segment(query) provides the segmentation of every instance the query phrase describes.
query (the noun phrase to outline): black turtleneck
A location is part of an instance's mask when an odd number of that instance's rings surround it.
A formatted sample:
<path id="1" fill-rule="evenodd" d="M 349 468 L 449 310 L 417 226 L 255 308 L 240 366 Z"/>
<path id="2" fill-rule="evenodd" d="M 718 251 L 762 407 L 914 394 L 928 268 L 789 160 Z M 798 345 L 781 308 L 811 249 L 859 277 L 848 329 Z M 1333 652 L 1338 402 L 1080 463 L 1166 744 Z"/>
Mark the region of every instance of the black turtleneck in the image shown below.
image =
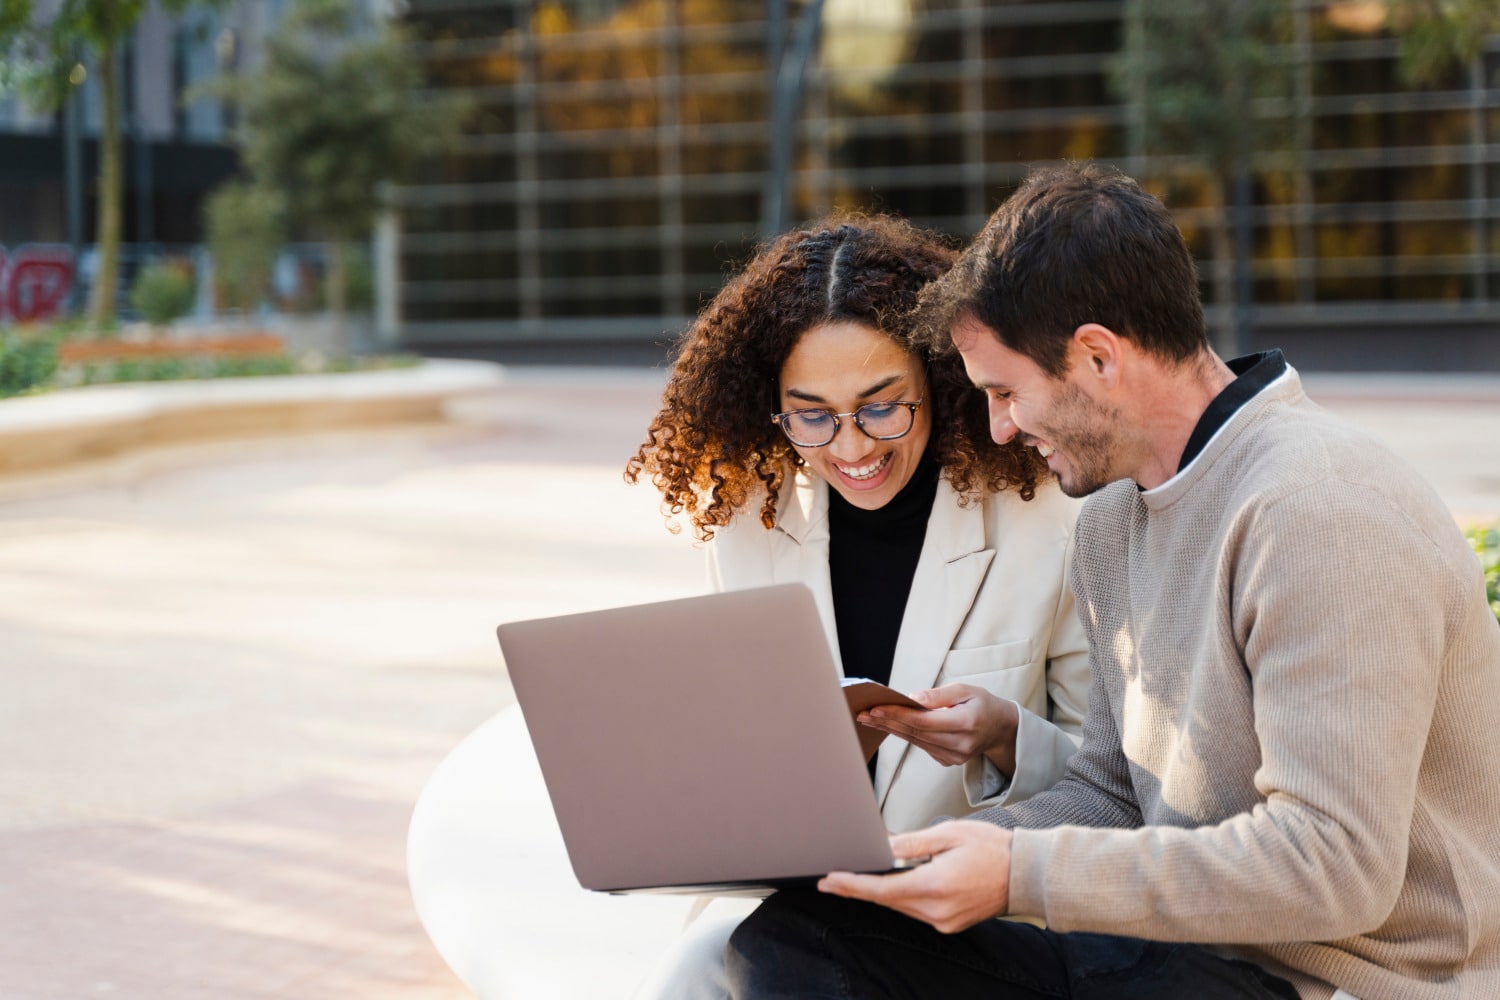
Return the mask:
<path id="1" fill-rule="evenodd" d="M 1187 442 L 1178 467 L 1179 472 L 1186 468 L 1214 435 L 1242 405 L 1283 374 L 1287 368 L 1283 353 L 1278 348 L 1245 356 L 1228 361 L 1227 365 L 1237 378 L 1219 393 L 1202 414 Z"/>
<path id="2" fill-rule="evenodd" d="M 863 510 L 848 503 L 831 486 L 829 492 L 829 562 L 834 610 L 844 674 L 889 683 L 896 642 L 936 493 L 940 469 L 928 452 L 924 454 L 910 480 L 890 502 L 877 510 Z"/>

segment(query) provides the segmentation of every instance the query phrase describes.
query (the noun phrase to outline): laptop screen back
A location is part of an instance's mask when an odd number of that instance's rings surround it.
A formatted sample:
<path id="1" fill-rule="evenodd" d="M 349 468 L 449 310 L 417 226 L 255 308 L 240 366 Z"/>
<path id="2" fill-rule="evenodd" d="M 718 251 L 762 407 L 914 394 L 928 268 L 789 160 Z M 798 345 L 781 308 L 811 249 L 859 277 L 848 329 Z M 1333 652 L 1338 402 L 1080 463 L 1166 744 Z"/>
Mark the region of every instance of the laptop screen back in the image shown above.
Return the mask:
<path id="1" fill-rule="evenodd" d="M 810 591 L 799 583 L 501 625 L 498 636 L 575 873 L 584 888 L 611 891 L 719 886 L 735 883 L 781 884 L 839 870 L 880 871 L 890 867 L 891 855 L 848 710 Z"/>

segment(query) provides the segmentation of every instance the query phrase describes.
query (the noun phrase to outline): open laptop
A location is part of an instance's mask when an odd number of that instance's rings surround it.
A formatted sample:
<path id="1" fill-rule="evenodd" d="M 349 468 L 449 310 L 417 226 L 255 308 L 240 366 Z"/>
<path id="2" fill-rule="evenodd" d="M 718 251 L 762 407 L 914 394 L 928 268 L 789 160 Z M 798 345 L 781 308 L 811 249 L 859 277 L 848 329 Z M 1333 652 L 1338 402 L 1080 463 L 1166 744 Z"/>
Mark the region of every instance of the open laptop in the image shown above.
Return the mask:
<path id="1" fill-rule="evenodd" d="M 862 751 L 810 590 L 801 584 L 789 584 L 500 625 L 498 638 L 575 874 L 586 889 L 611 892 L 702 892 L 762 894 L 772 888 L 809 884 L 831 870 L 881 872 L 897 869 L 872 790 Z"/>

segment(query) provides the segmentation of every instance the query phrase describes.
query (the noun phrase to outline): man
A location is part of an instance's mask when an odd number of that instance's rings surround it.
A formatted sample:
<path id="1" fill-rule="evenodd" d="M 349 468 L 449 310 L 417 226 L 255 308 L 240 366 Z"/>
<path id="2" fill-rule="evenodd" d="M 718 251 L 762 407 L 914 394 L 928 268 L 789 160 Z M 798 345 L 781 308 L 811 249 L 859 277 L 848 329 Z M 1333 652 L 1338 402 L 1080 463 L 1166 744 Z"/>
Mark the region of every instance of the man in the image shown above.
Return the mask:
<path id="1" fill-rule="evenodd" d="M 893 838 L 898 857 L 932 856 L 912 872 L 882 876 L 831 873 L 814 893 L 777 893 L 740 927 L 727 952 L 736 997 L 1131 998 L 1500 998 L 1500 627 L 1485 603 L 1481 569 L 1440 499 L 1384 447 L 1309 403 L 1294 372 L 1274 350 L 1226 365 L 1207 347 L 1194 264 L 1166 209 L 1123 175 L 1090 165 L 1036 172 L 995 215 L 955 267 L 923 300 L 931 328 L 960 352 L 971 380 L 990 397 L 993 437 L 1036 446 L 1069 494 L 1092 494 L 1080 517 L 1072 579 L 1095 676 L 1083 745 L 1060 784 L 1020 805 Z M 888 709 L 884 728 L 902 733 L 902 712 Z M 1001 915 L 1040 916 L 1047 926 L 989 918 Z"/>

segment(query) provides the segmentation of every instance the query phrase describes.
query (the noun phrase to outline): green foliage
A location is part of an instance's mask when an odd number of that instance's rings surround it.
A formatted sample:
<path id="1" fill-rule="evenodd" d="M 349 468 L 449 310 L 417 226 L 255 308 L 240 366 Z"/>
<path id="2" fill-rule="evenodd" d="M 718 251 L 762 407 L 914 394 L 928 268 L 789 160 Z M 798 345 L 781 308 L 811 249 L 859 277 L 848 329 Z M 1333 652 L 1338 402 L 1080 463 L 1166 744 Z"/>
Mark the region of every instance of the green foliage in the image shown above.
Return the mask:
<path id="1" fill-rule="evenodd" d="M 147 322 L 157 326 L 163 326 L 191 313 L 195 300 L 195 283 L 190 265 L 180 261 L 165 261 L 148 266 L 139 272 L 129 293 L 129 303 Z"/>
<path id="2" fill-rule="evenodd" d="M 287 217 L 327 241 L 355 241 L 365 238 L 383 204 L 386 187 L 408 178 L 420 160 L 453 147 L 466 109 L 451 98 L 423 97 L 421 74 L 398 30 L 385 22 L 363 23 L 346 0 L 296 0 L 268 43 L 262 67 L 257 74 L 220 80 L 215 90 L 240 106 L 245 160 L 254 182 L 283 196 Z"/>
<path id="3" fill-rule="evenodd" d="M 1124 36 L 1121 51 L 1108 63 L 1110 85 L 1127 103 L 1131 116 L 1131 153 L 1154 159 L 1143 173 L 1174 188 L 1201 191 L 1182 200 L 1204 204 L 1210 211 L 1208 230 L 1212 245 L 1212 283 L 1221 318 L 1213 343 L 1227 357 L 1239 352 L 1235 319 L 1242 305 L 1235 278 L 1250 262 L 1236 246 L 1231 231 L 1230 205 L 1236 191 L 1245 193 L 1256 164 L 1256 154 L 1272 151 L 1291 153 L 1296 150 L 1296 74 L 1288 56 L 1295 33 L 1295 6 L 1282 0 L 1125 0 L 1123 11 Z"/>
<path id="4" fill-rule="evenodd" d="M 1487 593 L 1491 609 L 1500 621 L 1500 523 L 1486 527 L 1471 527 L 1465 534 L 1479 558 L 1485 574 Z"/>
<path id="5" fill-rule="evenodd" d="M 299 369 L 295 359 L 286 355 L 249 357 L 183 356 L 137 358 L 110 363 L 95 363 L 84 365 L 71 379 L 74 383 L 85 385 L 108 383 L 133 382 L 296 374 Z"/>
<path id="6" fill-rule="evenodd" d="M 295 359 L 286 355 L 279 356 L 231 357 L 215 359 L 211 369 L 212 373 L 210 377 L 242 377 L 295 374 L 298 370 Z"/>
<path id="7" fill-rule="evenodd" d="M 11 0 L 0 0 L 0 38 L 10 39 L 28 28 L 32 13 L 30 4 Z"/>
<path id="8" fill-rule="evenodd" d="M 1293 7 L 1282 0 L 1126 0 L 1123 13 L 1125 29 L 1123 48 L 1110 65 L 1110 83 L 1121 97 L 1137 106 L 1140 145 L 1151 155 L 1184 156 L 1216 177 L 1227 179 L 1253 151 L 1289 146 L 1294 116 L 1289 113 L 1296 78 L 1285 51 L 1294 36 Z"/>
<path id="9" fill-rule="evenodd" d="M 97 179 L 96 243 L 98 250 L 98 267 L 89 307 L 91 321 L 100 328 L 113 322 L 115 309 L 114 293 L 122 234 L 123 173 L 121 167 L 121 114 L 116 72 L 119 45 L 131 34 L 147 8 L 147 0 L 0 0 L 0 90 L 15 89 L 33 106 L 50 111 L 61 106 L 92 70 L 101 82 L 101 128 Z M 171 16 L 193 7 L 219 7 L 228 0 L 154 0 L 154 7 Z"/>
<path id="10" fill-rule="evenodd" d="M 0 398 L 31 392 L 48 386 L 57 370 L 58 362 L 56 341 L 50 336 L 23 336 L 16 334 L 0 334 Z"/>
<path id="11" fill-rule="evenodd" d="M 214 283 L 220 307 L 248 312 L 254 309 L 268 293 L 276 254 L 284 239 L 284 205 L 280 194 L 264 187 L 242 181 L 231 181 L 218 188 L 207 200 L 204 211 L 208 246 L 214 262 Z"/>
<path id="12" fill-rule="evenodd" d="M 312 355 L 301 358 L 283 354 L 272 356 L 182 356 L 132 359 L 111 363 L 88 363 L 68 373 L 66 381 L 68 385 L 88 385 L 109 383 L 292 375 L 297 374 L 323 374 L 410 367 L 420 363 L 421 357 L 410 355 L 324 358 Z"/>
<path id="13" fill-rule="evenodd" d="M 354 313 L 368 313 L 373 310 L 375 303 L 375 290 L 373 264 L 368 251 L 363 245 L 355 245 L 348 248 L 345 255 L 346 279 L 345 295 L 347 308 Z"/>
<path id="14" fill-rule="evenodd" d="M 145 0 L 64 0 L 60 3 L 39 3 L 35 0 L 0 0 L 0 56 L 8 82 L 36 107 L 54 110 L 84 78 L 75 71 L 125 40 L 134 29 L 148 6 Z M 228 0 L 156 0 L 156 5 L 169 15 L 179 14 L 191 7 L 223 7 Z"/>
<path id="15" fill-rule="evenodd" d="M 146 8 L 143 0 L 67 0 L 54 9 L 52 4 L 37 5 L 36 0 L 0 0 L 0 54 L 5 58 L 5 83 L 18 91 L 33 106 L 43 110 L 56 110 L 84 78 L 78 69 L 126 38 Z M 184 4 L 168 5 L 180 9 Z"/>
<path id="16" fill-rule="evenodd" d="M 93 326 L 85 316 L 76 315 L 60 315 L 46 324 L 42 335 L 57 343 L 69 340 L 97 340 L 115 336 L 118 332 L 118 324 L 101 329 Z"/>
<path id="17" fill-rule="evenodd" d="M 1454 71 L 1461 70 L 1482 54 L 1488 38 L 1500 32 L 1500 5 L 1494 0 L 1386 0 L 1389 24 L 1400 39 L 1400 71 L 1406 82 L 1422 86 L 1441 86 Z"/>

